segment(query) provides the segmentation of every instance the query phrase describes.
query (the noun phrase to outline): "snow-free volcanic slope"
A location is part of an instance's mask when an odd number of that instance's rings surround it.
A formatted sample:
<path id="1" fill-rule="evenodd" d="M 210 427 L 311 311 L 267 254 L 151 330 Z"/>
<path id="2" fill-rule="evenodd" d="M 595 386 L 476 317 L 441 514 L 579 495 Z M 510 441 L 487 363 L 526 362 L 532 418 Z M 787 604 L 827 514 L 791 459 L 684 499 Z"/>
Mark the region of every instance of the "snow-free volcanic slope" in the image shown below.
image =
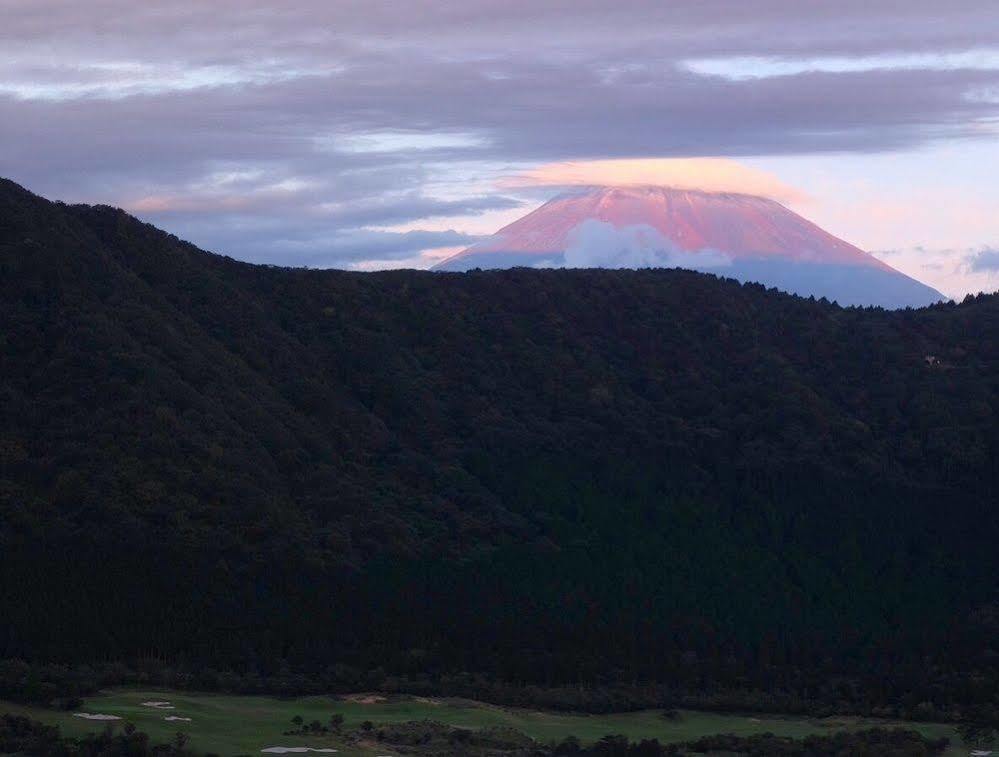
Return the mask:
<path id="1" fill-rule="evenodd" d="M 806 296 L 826 297 L 843 305 L 878 305 L 890 308 L 927 305 L 945 299 L 939 292 L 899 272 L 864 251 L 832 235 L 773 200 L 745 194 L 709 192 L 661 187 L 598 187 L 573 190 L 555 198 L 486 239 L 439 263 L 436 270 L 463 271 L 475 268 L 542 267 L 686 267 L 747 281 L 754 281 Z"/>

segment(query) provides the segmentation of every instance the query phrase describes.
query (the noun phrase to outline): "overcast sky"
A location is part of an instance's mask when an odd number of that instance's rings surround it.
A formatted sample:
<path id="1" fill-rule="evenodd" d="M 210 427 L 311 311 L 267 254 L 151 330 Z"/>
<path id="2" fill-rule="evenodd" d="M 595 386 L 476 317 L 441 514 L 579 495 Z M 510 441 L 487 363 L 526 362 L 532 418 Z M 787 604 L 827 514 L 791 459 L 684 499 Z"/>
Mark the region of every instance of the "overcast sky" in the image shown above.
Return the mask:
<path id="1" fill-rule="evenodd" d="M 558 190 L 509 181 L 553 162 L 617 158 L 726 157 L 772 175 L 796 192 L 789 206 L 836 234 L 952 296 L 999 287 L 999 3 L 994 0 L 671 0 L 534 0 L 399 1 L 115 0 L 2 0 L 0 28 L 0 174 L 56 200 L 112 203 L 213 251 L 257 262 L 354 268 L 421 267 L 510 221 Z"/>

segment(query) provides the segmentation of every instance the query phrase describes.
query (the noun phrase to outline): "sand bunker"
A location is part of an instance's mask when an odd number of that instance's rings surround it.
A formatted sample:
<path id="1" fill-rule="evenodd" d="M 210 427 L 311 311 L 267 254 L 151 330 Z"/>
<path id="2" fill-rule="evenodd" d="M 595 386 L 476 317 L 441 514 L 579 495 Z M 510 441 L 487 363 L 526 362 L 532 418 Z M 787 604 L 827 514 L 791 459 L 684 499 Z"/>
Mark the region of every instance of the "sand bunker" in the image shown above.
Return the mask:
<path id="1" fill-rule="evenodd" d="M 166 721 L 189 721 L 193 720 L 189 717 L 175 716 L 171 715 L 169 716 L 165 716 L 164 719 Z"/>
<path id="2" fill-rule="evenodd" d="M 94 714 L 81 712 L 79 713 L 74 713 L 73 716 L 85 719 L 92 720 L 107 721 L 120 720 L 122 717 L 108 714 Z"/>
<path id="3" fill-rule="evenodd" d="M 380 702 L 386 701 L 386 697 L 382 695 L 362 693 L 360 694 L 352 694 L 344 696 L 343 699 L 353 702 L 363 704 L 376 704 Z"/>
<path id="4" fill-rule="evenodd" d="M 141 702 L 142 706 L 154 708 L 159 709 L 175 709 L 174 705 L 173 705 L 168 701 L 148 701 L 146 702 Z"/>
<path id="5" fill-rule="evenodd" d="M 314 752 L 325 753 L 334 753 L 338 751 L 337 749 L 329 748 L 292 747 L 275 746 L 261 749 L 261 752 L 266 753 L 278 754 Z"/>

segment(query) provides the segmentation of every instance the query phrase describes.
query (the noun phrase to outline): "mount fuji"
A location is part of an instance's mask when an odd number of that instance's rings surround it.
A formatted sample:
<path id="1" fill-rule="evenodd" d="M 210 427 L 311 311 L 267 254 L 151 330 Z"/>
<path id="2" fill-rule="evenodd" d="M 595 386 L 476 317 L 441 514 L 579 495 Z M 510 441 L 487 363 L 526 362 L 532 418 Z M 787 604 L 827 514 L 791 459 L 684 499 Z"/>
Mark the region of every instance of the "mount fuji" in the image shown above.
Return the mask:
<path id="1" fill-rule="evenodd" d="M 677 267 L 695 269 L 743 281 L 752 281 L 804 296 L 824 297 L 845 306 L 920 307 L 947 299 L 940 292 L 904 274 L 858 248 L 834 236 L 775 201 L 761 196 L 648 186 L 578 188 L 562 194 L 494 234 L 434 266 L 441 271 L 518 267 L 618 268 Z"/>

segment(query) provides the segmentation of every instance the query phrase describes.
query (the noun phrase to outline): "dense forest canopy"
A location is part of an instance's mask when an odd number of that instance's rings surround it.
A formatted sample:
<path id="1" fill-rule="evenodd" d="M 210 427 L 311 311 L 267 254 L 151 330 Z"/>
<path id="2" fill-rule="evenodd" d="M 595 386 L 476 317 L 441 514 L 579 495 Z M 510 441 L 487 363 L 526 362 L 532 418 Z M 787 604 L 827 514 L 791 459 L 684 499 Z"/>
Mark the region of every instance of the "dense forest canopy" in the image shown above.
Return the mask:
<path id="1" fill-rule="evenodd" d="M 492 680 L 548 685 L 664 682 L 691 692 L 739 687 L 813 695 L 830 681 L 849 680 L 831 696 L 884 702 L 913 691 L 939 706 L 996 697 L 999 452 L 999 297 L 990 294 L 919 310 L 850 309 L 682 270 L 538 270 L 356 273 L 254 266 L 207 253 L 112 208 L 52 204 L 7 181 L 0 184 L 0 657 L 73 663 L 149 658 L 261 673 L 280 665 L 404 676 L 480 674 Z"/>

